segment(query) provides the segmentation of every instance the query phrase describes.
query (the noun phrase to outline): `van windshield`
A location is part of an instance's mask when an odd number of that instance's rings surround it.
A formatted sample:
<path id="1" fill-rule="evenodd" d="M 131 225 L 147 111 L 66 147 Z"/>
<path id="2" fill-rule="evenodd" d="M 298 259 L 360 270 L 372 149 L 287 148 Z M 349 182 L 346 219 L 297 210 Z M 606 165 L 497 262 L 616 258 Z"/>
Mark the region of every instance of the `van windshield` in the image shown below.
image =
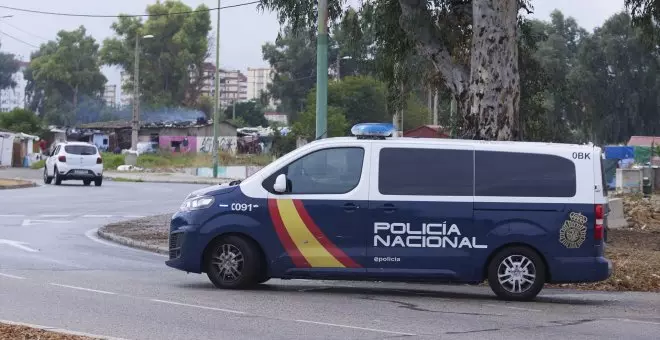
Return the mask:
<path id="1" fill-rule="evenodd" d="M 96 148 L 92 146 L 80 145 L 67 145 L 69 146 L 65 146 L 65 152 L 69 154 L 78 155 L 94 155 L 98 152 L 96 152 Z"/>

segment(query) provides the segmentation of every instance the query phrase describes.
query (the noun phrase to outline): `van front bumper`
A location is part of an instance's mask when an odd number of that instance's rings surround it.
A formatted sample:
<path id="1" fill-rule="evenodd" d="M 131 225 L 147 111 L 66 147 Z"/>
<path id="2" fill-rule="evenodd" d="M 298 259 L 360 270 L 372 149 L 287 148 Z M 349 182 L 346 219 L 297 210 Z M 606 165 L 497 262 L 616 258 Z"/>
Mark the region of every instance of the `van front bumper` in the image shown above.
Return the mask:
<path id="1" fill-rule="evenodd" d="M 169 258 L 165 263 L 167 266 L 187 272 L 198 273 L 202 272 L 201 263 L 203 250 L 197 247 L 197 233 L 186 231 L 186 229 L 194 229 L 194 226 L 186 226 L 189 228 L 180 228 L 176 231 L 171 232 L 169 236 L 169 253 Z"/>
<path id="2" fill-rule="evenodd" d="M 587 257 L 583 258 L 569 257 L 564 258 L 555 258 L 550 268 L 550 279 L 549 283 L 583 283 L 604 281 L 611 276 L 613 270 L 611 261 L 604 257 Z"/>

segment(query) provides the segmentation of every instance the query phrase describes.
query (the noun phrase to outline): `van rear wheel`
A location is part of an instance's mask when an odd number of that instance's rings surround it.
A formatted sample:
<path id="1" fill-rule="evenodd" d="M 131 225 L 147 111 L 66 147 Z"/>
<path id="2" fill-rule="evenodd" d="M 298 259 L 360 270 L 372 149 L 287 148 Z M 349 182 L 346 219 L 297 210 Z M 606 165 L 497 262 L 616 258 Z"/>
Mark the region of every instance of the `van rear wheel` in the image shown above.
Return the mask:
<path id="1" fill-rule="evenodd" d="M 238 236 L 228 236 L 215 241 L 209 248 L 206 258 L 206 269 L 207 275 L 211 281 L 216 287 L 226 289 L 241 289 L 250 287 L 257 284 L 260 279 L 261 266 L 259 252 L 255 245 L 243 238 Z"/>
<path id="2" fill-rule="evenodd" d="M 517 246 L 503 249 L 494 256 L 488 266 L 488 281 L 491 288 L 498 297 L 505 300 L 526 301 L 534 299 L 542 289 L 545 283 L 546 275 L 546 271 L 545 264 L 539 254 L 533 250 L 526 247 Z"/>

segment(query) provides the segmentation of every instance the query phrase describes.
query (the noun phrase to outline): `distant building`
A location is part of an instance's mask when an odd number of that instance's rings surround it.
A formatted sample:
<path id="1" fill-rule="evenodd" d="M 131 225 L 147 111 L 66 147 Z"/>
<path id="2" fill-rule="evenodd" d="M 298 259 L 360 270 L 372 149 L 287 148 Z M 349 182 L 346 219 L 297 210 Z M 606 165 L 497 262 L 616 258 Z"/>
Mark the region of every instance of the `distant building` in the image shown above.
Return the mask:
<path id="1" fill-rule="evenodd" d="M 125 91 L 123 87 L 127 84 L 131 82 L 131 77 L 132 77 L 130 73 L 123 71 L 122 70 L 120 74 L 121 80 L 120 79 L 121 84 L 120 95 L 119 103 L 121 107 L 127 107 L 131 105 L 132 101 L 133 94 L 129 91 Z"/>
<path id="2" fill-rule="evenodd" d="M 248 100 L 247 91 L 247 77 L 238 70 L 226 70 L 220 69 L 219 73 L 220 77 L 220 97 L 219 101 L 221 107 L 225 108 L 235 103 L 246 101 Z"/>
<path id="3" fill-rule="evenodd" d="M 200 91 L 200 95 L 212 97 L 214 96 L 215 82 L 215 75 L 216 69 L 215 65 L 211 63 L 205 62 L 203 66 L 202 76 L 203 80 Z M 193 72 L 190 73 L 191 83 L 194 76 Z"/>
<path id="4" fill-rule="evenodd" d="M 117 103 L 117 85 L 106 85 L 104 89 L 103 98 L 106 105 L 112 107 L 116 107 Z"/>
<path id="5" fill-rule="evenodd" d="M 273 73 L 271 68 L 248 68 L 247 80 L 248 90 L 247 95 L 249 100 L 253 99 L 258 100 L 261 98 L 261 92 L 268 93 L 268 85 L 272 83 L 273 79 Z M 268 105 L 274 108 L 278 103 L 271 98 Z"/>
<path id="6" fill-rule="evenodd" d="M 289 125 L 288 124 L 288 118 L 286 114 L 277 112 L 266 112 L 265 111 L 264 116 L 269 122 L 277 122 L 282 124 L 285 126 Z"/>
<path id="7" fill-rule="evenodd" d="M 19 61 L 19 70 L 11 76 L 16 83 L 15 88 L 8 88 L 0 91 L 0 112 L 8 112 L 16 108 L 26 108 L 26 100 L 25 90 L 27 82 L 24 78 L 23 73 L 29 64 L 28 62 Z"/>

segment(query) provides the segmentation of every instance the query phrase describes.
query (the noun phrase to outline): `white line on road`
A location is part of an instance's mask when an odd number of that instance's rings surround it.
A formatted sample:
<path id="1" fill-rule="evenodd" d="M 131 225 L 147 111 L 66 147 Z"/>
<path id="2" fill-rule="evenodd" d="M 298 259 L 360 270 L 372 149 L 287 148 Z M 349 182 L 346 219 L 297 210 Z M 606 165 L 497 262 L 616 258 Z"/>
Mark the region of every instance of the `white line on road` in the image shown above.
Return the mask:
<path id="1" fill-rule="evenodd" d="M 105 291 L 98 290 L 80 287 L 67 285 L 60 284 L 54 283 L 49 283 L 50 285 L 68 288 L 72 289 L 85 291 L 98 293 L 110 295 L 116 295 L 116 293 Z"/>
<path id="2" fill-rule="evenodd" d="M 143 218 L 146 216 L 142 215 L 125 215 L 120 217 L 127 218 Z"/>
<path id="3" fill-rule="evenodd" d="M 8 240 L 4 239 L 0 239 L 0 244 L 5 244 L 25 251 L 32 252 L 37 252 L 39 251 L 25 245 L 29 243 L 18 241 Z"/>
<path id="4" fill-rule="evenodd" d="M 305 320 L 293 320 L 297 322 L 312 324 L 323 325 L 327 326 L 344 328 L 361 330 L 375 332 L 391 334 L 403 335 L 410 336 L 416 336 L 416 334 L 400 332 L 384 330 L 380 329 L 369 328 L 353 326 L 348 325 L 336 324 L 321 322 Z"/>
<path id="5" fill-rule="evenodd" d="M 64 224 L 69 223 L 72 221 L 66 220 L 34 220 L 26 219 L 22 222 L 21 226 L 27 226 L 43 224 Z"/>
<path id="6" fill-rule="evenodd" d="M 601 320 L 605 320 L 618 321 L 624 322 L 627 322 L 643 324 L 658 325 L 660 325 L 660 322 L 647 321 L 641 320 L 637 320 L 621 318 L 605 318 Z"/>
<path id="7" fill-rule="evenodd" d="M 81 217 L 86 218 L 109 218 L 113 216 L 114 215 L 84 215 Z"/>
<path id="8" fill-rule="evenodd" d="M 150 301 L 167 304 L 190 307 L 209 310 L 217 311 L 235 314 L 247 314 L 244 312 L 239 311 L 224 309 L 211 307 L 196 305 L 181 303 L 163 300 L 153 299 L 150 300 Z"/>
<path id="9" fill-rule="evenodd" d="M 0 217 L 23 217 L 26 215 L 16 214 L 0 214 Z"/>
<path id="10" fill-rule="evenodd" d="M 15 279 L 26 279 L 23 277 L 13 275 L 0 273 L 0 276 L 3 277 Z"/>
<path id="11" fill-rule="evenodd" d="M 487 304 L 484 306 L 499 308 L 503 308 L 515 310 L 525 311 L 538 312 L 542 312 L 542 310 L 527 308 L 515 307 L 511 306 L 497 305 L 491 304 Z"/>
<path id="12" fill-rule="evenodd" d="M 41 217 L 68 217 L 71 215 L 66 215 L 50 214 L 51 215 L 45 214 L 47 215 L 38 215 Z"/>

